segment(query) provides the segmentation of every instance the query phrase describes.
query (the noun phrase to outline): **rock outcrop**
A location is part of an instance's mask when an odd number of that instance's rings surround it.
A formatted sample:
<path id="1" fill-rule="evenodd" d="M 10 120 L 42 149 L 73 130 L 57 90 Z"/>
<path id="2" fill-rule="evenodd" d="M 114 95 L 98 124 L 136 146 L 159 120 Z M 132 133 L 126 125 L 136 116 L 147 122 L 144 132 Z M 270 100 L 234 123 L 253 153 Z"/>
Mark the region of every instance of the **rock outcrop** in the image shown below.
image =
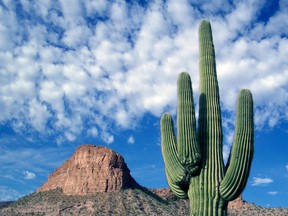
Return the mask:
<path id="1" fill-rule="evenodd" d="M 77 149 L 71 157 L 62 166 L 57 169 L 49 176 L 48 181 L 41 186 L 38 190 L 38 192 L 45 191 L 58 188 L 62 189 L 64 194 L 69 195 L 89 195 L 101 192 L 108 192 L 115 191 L 130 187 L 139 186 L 130 175 L 130 171 L 121 155 L 106 147 L 90 145 L 86 144 L 79 147 Z"/>
<path id="2" fill-rule="evenodd" d="M 237 210 L 243 208 L 245 204 L 245 202 L 242 198 L 242 195 L 239 196 L 239 197 L 234 200 L 229 202 L 228 205 L 228 209 L 231 210 Z"/>

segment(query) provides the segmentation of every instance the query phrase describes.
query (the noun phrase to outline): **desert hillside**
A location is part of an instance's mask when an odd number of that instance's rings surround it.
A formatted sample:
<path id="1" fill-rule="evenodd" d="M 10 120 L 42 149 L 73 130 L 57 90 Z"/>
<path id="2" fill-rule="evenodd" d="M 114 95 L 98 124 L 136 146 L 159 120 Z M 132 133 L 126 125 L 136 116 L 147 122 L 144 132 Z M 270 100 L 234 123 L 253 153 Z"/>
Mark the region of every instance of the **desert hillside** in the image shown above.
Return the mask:
<path id="1" fill-rule="evenodd" d="M 181 200 L 174 196 L 169 189 L 156 189 L 150 190 L 143 188 L 130 188 L 117 191 L 83 196 L 79 195 L 66 195 L 59 189 L 41 192 L 36 192 L 22 198 L 6 207 L 0 209 L 0 215 L 10 216 L 21 215 L 50 215 L 54 216 L 63 215 L 79 215 L 116 216 L 124 216 L 122 215 L 133 216 L 137 215 L 141 216 L 160 215 L 166 216 L 171 215 L 176 216 L 189 215 L 189 200 Z M 278 208 L 263 208 L 250 203 L 244 202 L 244 205 L 238 209 L 228 209 L 228 215 L 233 216 L 240 216 L 271 215 L 288 216 L 288 209 Z"/>
<path id="2" fill-rule="evenodd" d="M 47 215 L 51 216 L 66 215 L 89 215 L 106 216 L 117 215 L 122 216 L 161 215 L 165 216 L 172 215 L 174 216 L 189 215 L 189 200 L 178 199 L 169 189 L 148 189 L 141 186 L 133 179 L 123 157 L 109 148 L 91 145 L 83 145 L 78 148 L 72 156 L 51 174 L 46 182 L 35 192 L 22 198 L 15 202 L 4 202 L 0 204 L 0 215 L 11 216 L 20 215 Z M 288 216 L 288 209 L 272 209 L 262 208 L 253 204 L 244 201 L 240 197 L 234 201 L 229 203 L 228 210 L 228 215 L 284 215 Z"/>

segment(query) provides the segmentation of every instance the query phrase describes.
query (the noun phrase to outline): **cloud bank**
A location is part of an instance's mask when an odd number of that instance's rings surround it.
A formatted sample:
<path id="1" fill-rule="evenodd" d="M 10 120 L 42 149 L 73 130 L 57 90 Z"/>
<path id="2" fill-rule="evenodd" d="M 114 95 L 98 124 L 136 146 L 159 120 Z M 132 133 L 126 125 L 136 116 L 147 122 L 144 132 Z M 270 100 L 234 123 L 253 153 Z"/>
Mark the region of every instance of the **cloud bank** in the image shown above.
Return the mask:
<path id="1" fill-rule="evenodd" d="M 192 78 L 195 102 L 197 107 L 199 94 L 198 53 L 198 24 L 202 18 L 210 19 L 212 25 L 215 45 L 218 76 L 222 109 L 226 114 L 222 121 L 228 135 L 234 126 L 234 113 L 237 95 L 241 88 L 251 88 L 255 102 L 255 122 L 257 129 L 261 130 L 265 126 L 273 127 L 288 119 L 287 107 L 288 103 L 288 28 L 287 1 L 279 0 L 279 7 L 265 17 L 265 1 L 259 0 L 235 2 L 229 5 L 225 1 L 215 0 L 210 3 L 194 3 L 187 0 L 144 3 L 128 3 L 124 1 L 72 1 L 53 1 L 49 0 L 33 1 L 11 1 L 7 0 L 0 3 L 0 75 L 0 125 L 9 125 L 14 131 L 27 137 L 37 134 L 40 138 L 55 137 L 56 143 L 73 142 L 80 136 L 98 137 L 107 143 L 114 143 L 113 128 L 128 129 L 135 128 L 144 115 L 148 113 L 158 117 L 166 110 L 175 114 L 176 106 L 176 83 L 178 72 L 188 71 Z M 230 140 L 229 135 L 225 143 Z"/>

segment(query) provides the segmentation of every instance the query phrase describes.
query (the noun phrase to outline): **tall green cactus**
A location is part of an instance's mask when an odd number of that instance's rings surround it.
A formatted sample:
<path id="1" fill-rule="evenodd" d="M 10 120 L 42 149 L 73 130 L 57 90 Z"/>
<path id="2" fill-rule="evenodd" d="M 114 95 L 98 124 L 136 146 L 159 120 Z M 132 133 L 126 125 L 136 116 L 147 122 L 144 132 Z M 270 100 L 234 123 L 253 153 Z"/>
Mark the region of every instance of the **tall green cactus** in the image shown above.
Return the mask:
<path id="1" fill-rule="evenodd" d="M 215 55 L 211 27 L 209 21 L 203 20 L 200 25 L 199 29 L 200 47 L 200 90 L 199 109 L 198 130 L 196 133 L 196 124 L 192 89 L 190 75 L 184 71 L 179 75 L 178 84 L 177 139 L 174 132 L 172 116 L 167 113 L 163 114 L 161 121 L 161 139 L 162 153 L 165 164 L 165 170 L 168 183 L 172 191 L 180 198 L 189 198 L 190 202 L 190 215 L 206 216 L 227 215 L 227 206 L 228 202 L 238 197 L 242 192 L 246 184 L 248 178 L 253 155 L 254 130 L 253 119 L 253 102 L 252 95 L 248 89 L 241 90 L 238 100 L 237 107 L 236 128 L 234 136 L 233 146 L 226 166 L 225 167 L 222 154 L 223 140 L 219 92 L 216 71 Z"/>

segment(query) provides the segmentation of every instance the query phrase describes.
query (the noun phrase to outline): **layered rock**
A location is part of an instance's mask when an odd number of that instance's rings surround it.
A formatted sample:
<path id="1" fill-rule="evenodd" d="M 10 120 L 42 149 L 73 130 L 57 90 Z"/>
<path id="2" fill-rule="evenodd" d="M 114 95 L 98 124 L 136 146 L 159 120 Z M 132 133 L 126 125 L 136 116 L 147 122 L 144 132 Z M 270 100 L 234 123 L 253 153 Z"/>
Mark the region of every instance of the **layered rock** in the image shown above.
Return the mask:
<path id="1" fill-rule="evenodd" d="M 137 186 L 137 184 L 130 174 L 130 171 L 121 155 L 106 147 L 90 145 L 83 145 L 78 147 L 74 154 L 60 167 L 53 172 L 49 177 L 47 182 L 42 185 L 38 190 L 38 192 L 45 191 L 58 188 L 62 189 L 64 194 L 69 195 L 89 195 L 101 192 L 108 192 L 120 190 L 129 187 Z"/>

